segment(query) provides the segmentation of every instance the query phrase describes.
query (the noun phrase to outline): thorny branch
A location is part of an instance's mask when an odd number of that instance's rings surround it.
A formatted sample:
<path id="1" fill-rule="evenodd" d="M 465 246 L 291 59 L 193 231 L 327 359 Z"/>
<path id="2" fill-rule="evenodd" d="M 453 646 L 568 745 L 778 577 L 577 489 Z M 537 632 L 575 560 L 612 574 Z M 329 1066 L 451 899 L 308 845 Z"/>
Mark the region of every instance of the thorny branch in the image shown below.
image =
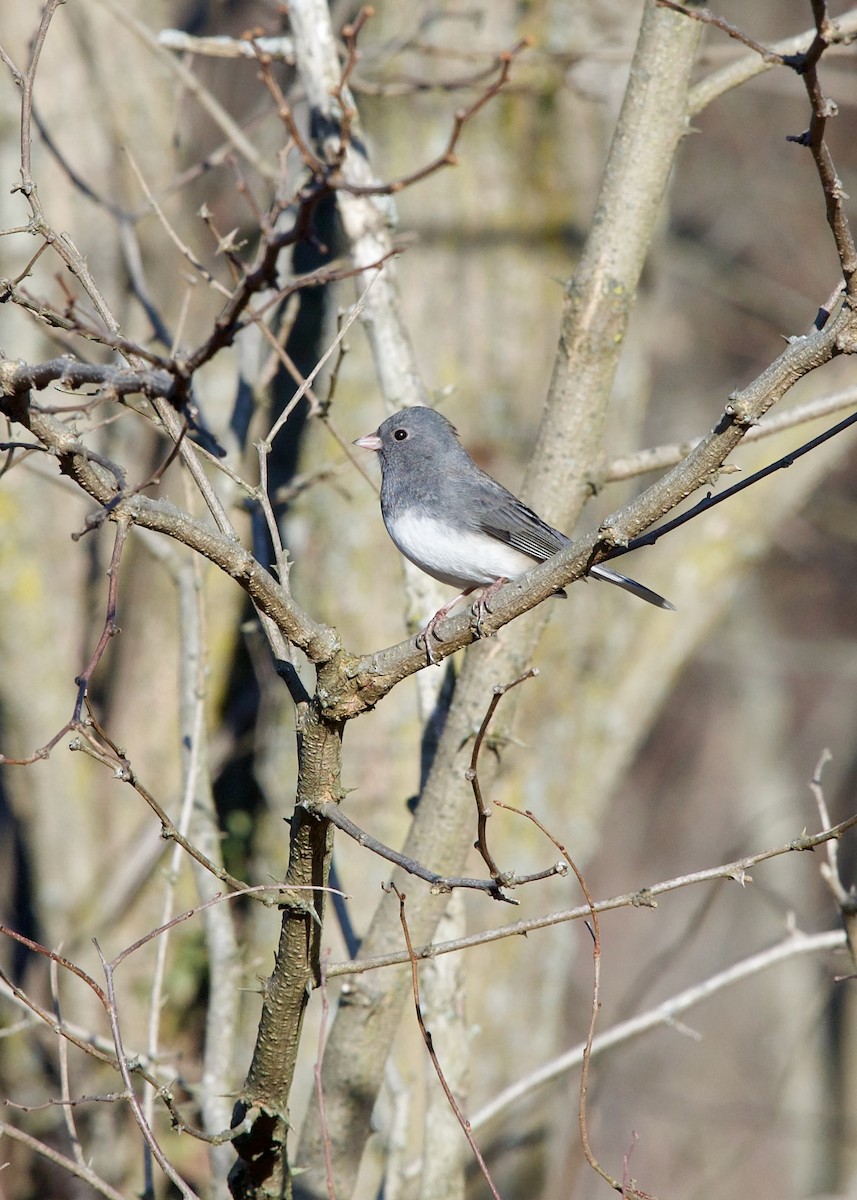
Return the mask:
<path id="1" fill-rule="evenodd" d="M 142 784 L 124 750 L 113 742 L 91 713 L 85 726 L 94 730 L 97 742 L 90 736 L 80 743 L 72 742 L 69 748 L 73 750 L 81 750 L 110 768 L 115 778 L 130 785 L 141 797 L 157 817 L 161 826 L 161 837 L 178 845 L 201 866 L 220 882 L 233 889 L 233 894 L 250 894 L 268 906 L 277 902 L 276 898 L 269 895 L 271 887 L 252 888 L 210 859 L 188 838 L 181 832 L 152 793 Z"/>
<path id="2" fill-rule="evenodd" d="M 624 908 L 656 908 L 658 897 L 691 886 L 723 880 L 739 882 L 743 887 L 754 881 L 749 871 L 760 863 L 791 853 L 810 851 L 833 840 L 839 840 L 851 829 L 857 827 L 857 813 L 835 825 L 812 835 L 804 833 L 781 845 L 716 866 L 681 875 L 594 903 L 592 907 L 597 914 Z M 589 903 L 580 906 L 524 920 L 450 941 L 414 947 L 414 952 L 420 959 L 488 944 L 507 937 L 525 936 L 537 930 L 569 921 L 587 919 L 592 913 Z M 408 962 L 407 955 L 397 951 L 370 958 L 331 963 L 327 969 L 328 978 L 357 974 Z"/>
<path id="3" fill-rule="evenodd" d="M 70 725 L 72 728 L 77 727 L 81 719 L 83 706 L 95 670 L 111 639 L 119 633 L 120 629 L 116 621 L 118 606 L 119 567 L 122 553 L 129 529 L 128 521 L 118 521 L 116 529 L 114 547 L 108 572 L 108 592 L 107 611 L 103 631 L 89 662 L 75 681 L 78 687 L 78 695 Z"/>
<path id="4" fill-rule="evenodd" d="M 505 873 L 501 879 L 494 878 L 486 879 L 441 875 L 413 859 L 379 841 L 358 826 L 333 801 L 319 801 L 305 807 L 312 815 L 330 822 L 362 846 L 413 875 L 429 883 L 433 892 L 445 893 L 457 888 L 469 889 L 485 892 L 493 899 L 511 904 L 518 904 L 516 900 L 504 894 L 502 888 L 518 887 L 566 873 L 565 863 L 558 863 L 544 870 L 530 874 Z"/>
<path id="5" fill-rule="evenodd" d="M 186 1121 L 176 1104 L 169 1088 L 146 1064 L 146 1056 L 137 1052 L 130 1054 L 119 1044 L 113 1043 L 114 1054 L 107 1053 L 91 1033 L 83 1035 L 41 1005 L 0 970 L 0 981 L 15 999 L 55 1033 L 84 1053 L 121 1072 L 127 1090 L 109 1099 L 127 1099 L 130 1075 L 136 1075 L 152 1089 L 168 1110 L 173 1127 L 211 1145 L 217 1145 L 232 1141 L 242 1133 L 240 1128 L 228 1129 L 216 1134 L 207 1133 Z M 219 893 L 181 913 L 137 939 L 114 956 L 106 965 L 109 970 L 108 986 L 103 988 L 86 972 L 74 962 L 0 922 L 0 933 L 80 979 L 94 994 L 108 1013 L 115 1001 L 114 973 L 121 963 L 151 942 L 217 904 L 235 901 L 242 897 L 270 894 L 276 902 L 283 890 L 277 883 L 251 886 L 241 886 L 231 893 Z M 78 1103 L 104 1097 L 83 1097 Z M 293 886 L 291 891 L 302 891 L 301 887 Z M 128 1077 L 123 1073 L 123 1058 Z"/>
<path id="6" fill-rule="evenodd" d="M 818 65 L 824 53 L 838 38 L 838 30 L 828 14 L 826 0 L 811 0 L 816 33 L 808 50 L 790 54 L 780 54 L 765 47 L 722 18 L 705 9 L 690 8 L 673 0 L 657 0 L 659 5 L 681 13 L 689 18 L 714 26 L 754 51 L 767 63 L 777 63 L 791 68 L 803 79 L 810 104 L 811 119 L 808 130 L 787 140 L 806 146 L 811 150 L 826 201 L 827 219 L 833 235 L 842 270 L 848 297 L 854 298 L 857 251 L 844 205 L 847 196 L 837 172 L 825 136 L 828 120 L 839 113 L 836 104 L 825 96 L 818 75 Z"/>
<path id="7" fill-rule="evenodd" d="M 587 1100 L 590 1064 L 597 1020 L 601 1005 L 601 973 L 602 951 L 601 933 L 597 908 L 585 878 L 566 848 L 531 810 L 521 810 L 509 805 L 499 804 L 506 809 L 526 817 L 551 841 L 565 861 L 569 863 L 585 899 L 591 922 L 587 924 L 592 936 L 593 983 L 589 1022 L 581 1062 L 581 1069 L 578 1093 L 578 1124 L 583 1152 L 589 1166 L 615 1190 L 636 1200 L 651 1200 L 647 1193 L 640 1191 L 626 1180 L 620 1181 L 609 1174 L 594 1154 L 590 1141 L 587 1117 Z"/>
<path id="8" fill-rule="evenodd" d="M 826 845 L 826 860 L 820 867 L 821 876 L 830 890 L 839 909 L 851 958 L 853 970 L 857 973 L 857 888 L 854 883 L 846 886 L 842 878 L 840 869 L 838 840 L 832 838 Z M 820 757 L 810 782 L 810 789 L 816 802 L 822 824 L 829 825 L 830 820 L 822 783 L 822 772 L 832 756 L 829 750 L 825 749 Z"/>
<path id="9" fill-rule="evenodd" d="M 465 776 L 471 784 L 477 809 L 477 840 L 475 844 L 495 882 L 500 888 L 506 884 L 506 876 L 499 868 L 490 852 L 487 842 L 487 823 L 491 814 L 484 800 L 478 774 L 478 760 L 491 720 L 502 697 L 509 691 L 526 680 L 538 676 L 538 669 L 531 668 L 506 685 L 494 685 L 492 697 L 474 741 L 470 763 Z M 565 874 L 558 869 L 557 873 Z"/>
<path id="10" fill-rule="evenodd" d="M 220 533 L 164 505 L 128 491 L 122 468 L 86 447 L 80 435 L 31 400 L 31 393 L 54 383 L 73 388 L 98 387 L 97 402 L 114 402 L 137 393 L 152 402 L 202 490 L 205 485 L 181 423 L 178 432 L 158 406 L 164 400 L 194 428 L 196 410 L 190 387 L 197 369 L 213 360 L 244 328 L 308 280 L 278 285 L 278 257 L 283 248 L 316 238 L 312 221 L 318 203 L 337 189 L 364 196 L 392 194 L 455 162 L 455 150 L 467 122 L 507 84 L 512 62 L 527 43 L 520 42 L 502 57 L 497 77 L 470 106 L 457 114 L 445 149 L 438 157 L 405 177 L 372 187 L 346 182 L 338 171 L 353 133 L 344 91 L 357 61 L 356 40 L 366 9 L 346 34 L 347 57 L 339 88 L 342 116 L 338 149 L 326 163 L 303 140 L 286 99 L 276 96 L 264 42 L 251 43 L 284 123 L 314 178 L 297 194 L 295 223 L 285 231 L 279 223 L 286 206 L 277 201 L 258 215 L 263 244 L 252 266 L 244 266 L 230 245 L 220 247 L 238 278 L 214 327 L 189 355 L 158 356 L 124 337 L 74 244 L 48 227 L 31 173 L 32 89 L 39 58 L 51 18 L 62 0 L 48 0 L 24 75 L 3 55 L 22 93 L 21 190 L 30 203 L 32 222 L 20 232 L 38 233 L 44 240 L 16 279 L 3 281 L 1 299 L 17 303 L 37 319 L 122 353 L 129 366 L 82 364 L 66 358 L 36 365 L 0 363 L 1 409 L 31 431 L 38 444 L 56 455 L 62 470 L 100 504 L 99 514 L 117 522 L 104 629 L 93 656 L 77 680 L 79 691 L 73 719 L 53 741 L 26 762 L 42 756 L 73 726 L 81 735 L 80 748 L 114 769 L 142 795 L 161 821 L 163 836 L 174 839 L 201 864 L 243 895 L 252 890 L 217 868 L 180 835 L 156 801 L 141 787 L 127 760 L 92 716 L 81 719 L 91 677 L 114 632 L 120 556 L 131 523 L 161 531 L 205 555 L 240 581 L 264 614 L 319 665 L 318 711 L 321 720 L 335 723 L 367 711 L 400 680 L 423 666 L 409 643 L 360 662 L 343 652 L 333 632 L 313 622 L 290 601 L 282 571 L 279 584 L 236 544 L 232 528 L 215 497 L 208 500 Z M 825 5 L 816 0 L 817 39 L 804 55 L 777 59 L 803 75 L 812 106 L 810 129 L 798 138 L 814 155 L 848 289 L 847 303 L 813 343 L 808 357 L 792 354 L 769 389 L 727 408 L 719 428 L 694 451 L 692 465 L 649 493 L 640 507 L 615 514 L 601 530 L 542 571 L 535 583 L 524 583 L 506 604 L 498 603 L 490 632 L 506 622 L 552 591 L 557 570 L 577 578 L 591 562 L 620 550 L 634 534 L 711 477 L 759 414 L 776 402 L 798 376 L 836 354 L 853 351 L 857 338 L 848 308 L 857 258 L 844 211 L 842 189 L 824 139 L 826 123 L 836 110 L 822 94 L 816 66 L 833 36 Z M 487 818 L 477 773 L 478 757 L 498 695 L 480 729 L 471 760 L 471 777 L 479 815 L 479 847 L 493 877 L 491 881 L 443 878 L 383 846 L 347 820 L 333 801 L 305 807 L 314 815 L 330 820 L 361 844 L 428 881 L 437 891 L 474 886 L 501 900 L 499 885 L 510 886 L 556 873 L 556 869 L 523 878 L 499 873 L 485 839 Z M 20 286 L 48 247 L 56 251 L 80 283 L 105 328 L 100 330 L 69 295 L 65 312 L 49 310 Z M 114 987 L 114 971 L 122 959 L 169 926 L 162 926 L 104 964 L 107 991 L 67 961 L 28 940 L 28 947 L 78 974 L 107 1008 L 115 1041 L 113 1064 L 123 1071 L 126 1098 L 134 1106 L 132 1072 L 139 1070 L 123 1047 Z M 830 830 L 724 867 L 673 880 L 622 902 L 653 905 L 655 895 L 708 878 L 746 878 L 746 868 L 775 854 L 806 849 L 838 837 L 857 820 L 853 817 Z M 595 927 L 596 971 L 592 1020 L 585 1048 L 581 1098 L 581 1132 L 590 1157 L 585 1125 L 585 1082 L 597 1008 L 600 938 L 596 913 L 621 905 L 618 900 L 595 903 L 578 873 L 588 904 L 571 913 L 592 919 Z M 433 1062 L 440 1073 L 420 1012 L 417 961 L 453 947 L 412 947 L 405 917 L 404 896 L 399 894 L 407 950 L 403 959 L 411 965 L 417 1013 Z M 444 645 L 444 657 L 475 637 L 460 621 Z M 134 1111 L 154 1154 L 161 1152 L 141 1111 Z M 354 272 L 319 272 L 317 282 L 329 282 Z M 522 921 L 498 937 L 540 926 Z M 738 38 L 771 61 L 769 52 L 738 33 Z M 363 970 L 394 960 L 388 957 L 352 967 Z M 270 290 L 275 293 L 254 310 L 253 298 Z M 172 1181 L 188 1197 L 195 1195 L 175 1174 Z M 483 937 L 459 940 L 454 948 L 490 939 Z M 711 21 L 732 36 L 737 35 L 720 20 Z M 56 1017 L 52 1027 L 69 1036 Z M 170 1175 L 170 1164 L 160 1156 L 161 1166 Z M 569 912 L 553 919 L 574 919 Z"/>

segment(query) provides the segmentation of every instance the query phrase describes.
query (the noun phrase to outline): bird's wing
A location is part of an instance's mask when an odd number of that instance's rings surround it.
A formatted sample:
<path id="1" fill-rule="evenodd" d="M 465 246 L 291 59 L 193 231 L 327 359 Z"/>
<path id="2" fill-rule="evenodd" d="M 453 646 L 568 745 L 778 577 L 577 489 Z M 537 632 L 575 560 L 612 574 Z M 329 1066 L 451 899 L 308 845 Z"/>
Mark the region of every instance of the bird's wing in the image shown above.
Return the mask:
<path id="1" fill-rule="evenodd" d="M 492 497 L 492 503 L 476 513 L 480 529 L 501 541 L 530 556 L 536 561 L 544 561 L 570 542 L 565 535 L 549 526 L 532 511 L 510 493 L 498 496 Z"/>
<path id="2" fill-rule="evenodd" d="M 492 480 L 495 489 L 490 495 L 483 491 L 472 506 L 471 519 L 478 523 L 479 529 L 538 561 L 543 561 L 571 543 L 569 538 L 546 523 L 512 494 Z M 674 605 L 648 587 L 602 564 L 591 567 L 590 575 L 615 585 L 656 606 L 665 609 L 674 609 Z"/>

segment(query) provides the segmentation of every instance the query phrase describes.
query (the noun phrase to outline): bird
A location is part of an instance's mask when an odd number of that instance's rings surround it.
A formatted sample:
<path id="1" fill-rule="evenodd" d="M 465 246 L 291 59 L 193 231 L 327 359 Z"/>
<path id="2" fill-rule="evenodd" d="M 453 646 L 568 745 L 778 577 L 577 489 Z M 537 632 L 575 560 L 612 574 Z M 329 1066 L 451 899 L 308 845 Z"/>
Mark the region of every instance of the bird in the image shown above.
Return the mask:
<path id="1" fill-rule="evenodd" d="M 375 432 L 356 439 L 354 445 L 378 453 L 382 474 L 380 501 L 383 520 L 390 538 L 402 554 L 426 574 L 461 591 L 437 611 L 421 633 L 430 663 L 435 661 L 430 638 L 439 640 L 435 627 L 462 600 L 483 588 L 476 607 L 478 634 L 488 601 L 500 587 L 571 544 L 571 539 L 545 521 L 475 463 L 459 439 L 455 426 L 443 415 L 430 407 L 415 405 L 399 411 L 382 422 Z M 648 587 L 599 563 L 590 568 L 590 575 L 613 584 L 662 609 L 674 609 L 674 605 Z"/>

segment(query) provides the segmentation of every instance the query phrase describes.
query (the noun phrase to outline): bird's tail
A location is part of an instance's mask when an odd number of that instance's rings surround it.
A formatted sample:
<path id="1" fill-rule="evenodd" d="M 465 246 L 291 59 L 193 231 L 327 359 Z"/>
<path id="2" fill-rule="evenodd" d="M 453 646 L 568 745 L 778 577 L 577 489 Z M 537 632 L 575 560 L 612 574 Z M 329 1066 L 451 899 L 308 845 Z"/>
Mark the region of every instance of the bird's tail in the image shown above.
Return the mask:
<path id="1" fill-rule="evenodd" d="M 675 605 L 648 587 L 624 575 L 614 571 L 601 564 L 591 567 L 590 574 L 595 577 L 611 583 L 648 602 L 662 609 L 675 610 Z"/>

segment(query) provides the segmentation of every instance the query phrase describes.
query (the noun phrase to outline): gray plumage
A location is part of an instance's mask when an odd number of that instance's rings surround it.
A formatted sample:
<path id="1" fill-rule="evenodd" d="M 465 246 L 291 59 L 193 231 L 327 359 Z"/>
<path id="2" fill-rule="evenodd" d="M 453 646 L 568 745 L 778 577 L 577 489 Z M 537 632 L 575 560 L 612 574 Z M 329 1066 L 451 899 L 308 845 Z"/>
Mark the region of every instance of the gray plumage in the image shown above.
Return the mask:
<path id="1" fill-rule="evenodd" d="M 430 576 L 461 589 L 463 596 L 480 587 L 515 578 L 570 544 L 570 538 L 552 527 L 478 466 L 459 442 L 455 429 L 443 415 L 429 408 L 414 405 L 385 420 L 375 432 L 354 443 L 378 452 L 382 469 L 381 510 L 388 533 L 401 552 Z M 599 564 L 590 573 L 664 609 L 674 606 L 647 587 Z M 430 628 L 453 606 L 448 604 L 430 623 Z"/>

